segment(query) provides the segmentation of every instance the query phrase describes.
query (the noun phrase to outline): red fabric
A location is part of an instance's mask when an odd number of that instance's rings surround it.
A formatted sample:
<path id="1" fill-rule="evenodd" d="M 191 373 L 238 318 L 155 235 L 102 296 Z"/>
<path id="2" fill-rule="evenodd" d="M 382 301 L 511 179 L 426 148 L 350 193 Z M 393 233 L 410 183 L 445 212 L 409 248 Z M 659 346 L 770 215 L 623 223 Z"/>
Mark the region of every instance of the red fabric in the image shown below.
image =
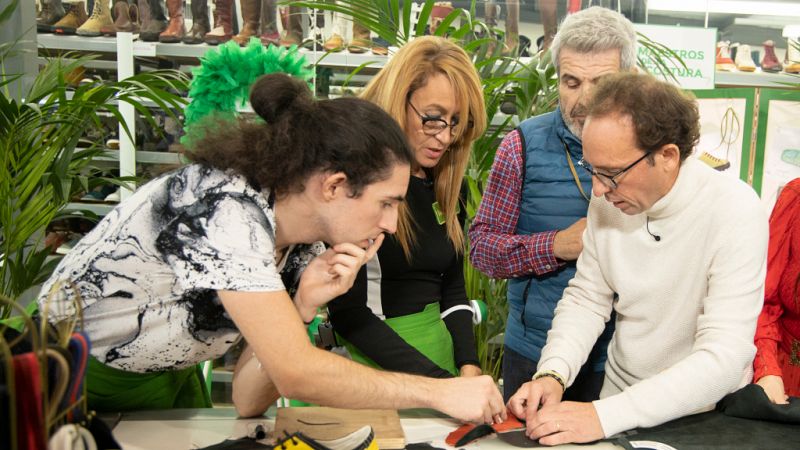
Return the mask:
<path id="1" fill-rule="evenodd" d="M 580 10 L 581 10 L 581 4 L 582 4 L 581 0 L 569 0 L 568 5 L 568 12 L 570 13 L 574 13 Z"/>
<path id="2" fill-rule="evenodd" d="M 18 450 L 38 450 L 46 448 L 43 408 L 42 401 L 42 389 L 38 359 L 34 353 L 27 353 L 13 356 L 16 405 Z"/>
<path id="3" fill-rule="evenodd" d="M 780 367 L 782 379 L 784 383 L 786 394 L 792 397 L 800 397 L 800 365 L 792 364 L 790 355 L 785 352 L 782 347 L 779 347 L 778 352 L 778 362 Z"/>
<path id="4" fill-rule="evenodd" d="M 754 377 L 756 381 L 766 375 L 784 376 L 779 358 L 779 346 L 788 359 L 786 367 L 794 367 L 794 376 L 784 377 L 784 383 L 787 394 L 794 396 L 800 395 L 800 385 L 797 374 L 800 367 L 800 292 L 796 292 L 798 277 L 800 273 L 800 177 L 786 185 L 778 199 L 770 217 L 770 237 L 768 255 L 768 267 L 765 285 L 765 297 L 763 309 L 759 317 L 755 339 L 757 351 L 754 363 Z"/>

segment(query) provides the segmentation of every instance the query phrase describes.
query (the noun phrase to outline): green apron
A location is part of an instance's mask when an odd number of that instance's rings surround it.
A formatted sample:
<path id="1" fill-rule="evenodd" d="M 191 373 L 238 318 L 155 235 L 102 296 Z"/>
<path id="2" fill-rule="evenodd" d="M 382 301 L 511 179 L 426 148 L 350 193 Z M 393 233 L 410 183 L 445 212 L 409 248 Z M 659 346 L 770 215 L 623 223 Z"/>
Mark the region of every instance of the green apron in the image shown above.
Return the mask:
<path id="1" fill-rule="evenodd" d="M 90 356 L 88 366 L 86 383 L 88 398 L 88 408 L 100 412 L 110 412 L 152 409 L 189 408 L 212 407 L 210 395 L 205 386 L 201 369 L 199 365 L 186 368 L 181 370 L 149 373 L 141 373 L 129 372 L 110 367 Z"/>
<path id="2" fill-rule="evenodd" d="M 405 341 L 436 364 L 456 377 L 458 372 L 455 366 L 452 337 L 440 315 L 440 307 L 438 302 L 429 304 L 420 312 L 404 316 L 386 319 L 385 323 L 391 328 Z M 372 367 L 381 368 L 373 361 L 352 344 L 340 336 L 336 337 L 345 344 L 353 360 Z"/>

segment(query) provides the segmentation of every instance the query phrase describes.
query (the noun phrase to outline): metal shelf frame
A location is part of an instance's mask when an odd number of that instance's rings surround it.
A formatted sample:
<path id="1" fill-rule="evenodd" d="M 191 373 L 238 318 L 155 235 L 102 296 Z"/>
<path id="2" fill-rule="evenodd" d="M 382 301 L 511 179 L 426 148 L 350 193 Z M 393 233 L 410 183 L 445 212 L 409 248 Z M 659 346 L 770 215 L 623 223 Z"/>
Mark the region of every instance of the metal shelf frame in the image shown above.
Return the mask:
<path id="1" fill-rule="evenodd" d="M 72 35 L 43 34 L 37 35 L 38 47 L 43 49 L 62 50 L 71 50 L 92 52 L 113 53 L 118 51 L 119 42 L 128 39 L 119 34 L 115 37 L 84 37 Z M 369 53 L 356 54 L 345 51 L 334 53 L 310 50 L 302 48 L 298 52 L 307 58 L 310 64 L 323 66 L 356 68 L 366 63 L 368 67 L 379 68 L 383 67 L 388 60 L 389 56 L 376 55 Z M 167 44 L 156 42 L 145 42 L 134 40 L 131 49 L 130 57 L 138 56 L 149 57 L 186 58 L 200 58 L 208 51 L 217 47 L 205 44 L 192 45 L 180 43 Z M 132 39 L 139 35 L 131 35 Z"/>

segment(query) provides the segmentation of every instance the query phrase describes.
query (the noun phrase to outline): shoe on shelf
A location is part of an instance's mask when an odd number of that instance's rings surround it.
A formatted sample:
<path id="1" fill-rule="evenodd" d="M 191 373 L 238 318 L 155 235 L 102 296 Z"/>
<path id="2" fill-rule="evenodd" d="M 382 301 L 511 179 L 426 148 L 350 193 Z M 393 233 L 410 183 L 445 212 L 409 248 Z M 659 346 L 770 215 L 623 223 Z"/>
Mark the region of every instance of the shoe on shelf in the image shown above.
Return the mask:
<path id="1" fill-rule="evenodd" d="M 730 58 L 734 61 L 736 61 L 736 57 L 739 47 L 741 44 L 737 42 L 735 43 L 730 43 L 729 46 L 729 50 Z"/>
<path id="2" fill-rule="evenodd" d="M 203 43 L 205 35 L 210 31 L 210 25 L 208 13 L 208 5 L 206 1 L 191 1 L 192 21 L 193 19 L 192 27 L 183 38 L 182 42 L 186 44 L 195 45 Z"/>
<path id="3" fill-rule="evenodd" d="M 313 38 L 306 38 L 303 42 L 301 46 L 309 51 L 320 52 L 326 51 L 323 46 L 324 44 L 321 39 L 322 38 L 317 39 Z"/>
<path id="4" fill-rule="evenodd" d="M 372 46 L 372 41 L 368 38 L 355 38 L 347 45 L 347 49 L 349 53 L 359 54 L 364 53 L 371 50 Z"/>
<path id="5" fill-rule="evenodd" d="M 75 34 L 77 29 L 81 26 L 89 19 L 86 11 L 85 2 L 81 1 L 80 2 L 70 3 L 66 15 L 52 26 L 53 32 L 57 34 Z"/>
<path id="6" fill-rule="evenodd" d="M 338 34 L 334 33 L 324 42 L 323 47 L 324 50 L 330 52 L 341 52 L 344 48 L 344 42 L 343 37 Z"/>
<path id="7" fill-rule="evenodd" d="M 233 11 L 232 9 L 234 4 L 233 0 L 215 0 L 213 13 L 214 23 L 214 28 L 204 36 L 204 42 L 209 45 L 218 45 L 231 40 L 233 33 Z"/>
<path id="8" fill-rule="evenodd" d="M 503 47 L 501 51 L 501 56 L 506 57 L 513 57 L 518 56 L 518 44 L 513 42 L 504 42 Z"/>
<path id="9" fill-rule="evenodd" d="M 109 0 L 95 0 L 92 14 L 87 21 L 76 30 L 76 34 L 81 36 L 94 37 L 102 35 L 101 29 L 104 27 L 113 27 L 113 21 L 111 15 L 109 4 Z"/>
<path id="10" fill-rule="evenodd" d="M 123 25 L 117 26 L 118 31 L 130 32 L 136 34 L 140 32 L 141 26 L 141 19 L 138 4 L 134 3 L 129 5 L 128 14 L 130 21 L 130 28 Z M 122 27 L 122 29 L 119 28 Z"/>
<path id="11" fill-rule="evenodd" d="M 438 27 L 443 21 L 454 9 L 452 3 L 448 1 L 449 2 L 435 2 L 430 14 L 429 24 L 429 28 L 430 34 L 434 34 Z"/>
<path id="12" fill-rule="evenodd" d="M 377 442 L 375 440 L 374 433 L 371 427 L 367 425 L 341 438 L 330 440 L 315 440 L 300 432 L 289 435 L 282 439 L 272 450 L 378 450 Z"/>
<path id="13" fill-rule="evenodd" d="M 796 38 L 788 38 L 786 55 L 783 67 L 785 72 L 795 74 L 800 73 L 800 41 Z"/>
<path id="14" fill-rule="evenodd" d="M 716 58 L 716 63 L 715 63 L 717 71 L 735 71 L 736 67 L 733 60 L 730 55 L 730 45 L 729 41 L 720 41 L 717 43 Z"/>
<path id="15" fill-rule="evenodd" d="M 241 15 L 243 22 L 243 26 L 237 35 L 232 37 L 232 39 L 241 46 L 246 46 L 253 37 L 259 37 L 260 33 L 260 29 L 261 11 L 262 7 L 261 0 L 241 0 L 240 2 L 241 11 Z"/>
<path id="16" fill-rule="evenodd" d="M 752 58 L 751 50 L 749 45 L 742 44 L 740 45 L 735 57 L 735 64 L 738 70 L 745 72 L 754 72 L 756 68 L 755 63 Z"/>
<path id="17" fill-rule="evenodd" d="M 379 37 L 374 37 L 376 38 L 372 38 L 372 46 L 371 50 L 373 54 L 381 56 L 386 56 L 389 52 L 389 42 L 384 39 Z"/>
<path id="18" fill-rule="evenodd" d="M 502 113 L 509 115 L 516 115 L 518 111 L 517 108 L 516 99 L 513 94 L 506 94 L 506 98 L 501 104 L 499 108 Z"/>
<path id="19" fill-rule="evenodd" d="M 117 0 L 114 6 L 114 12 L 115 20 L 111 26 L 103 26 L 100 32 L 104 35 L 115 36 L 117 32 L 127 32 L 138 33 L 139 29 L 138 16 L 138 7 L 135 5 L 129 5 L 126 0 Z M 133 11 L 133 17 L 131 14 Z"/>
<path id="20" fill-rule="evenodd" d="M 280 42 L 280 33 L 274 30 L 270 31 L 265 30 L 260 37 L 262 44 L 266 47 L 270 45 L 278 46 Z"/>
<path id="21" fill-rule="evenodd" d="M 698 158 L 701 162 L 718 171 L 723 171 L 727 169 L 731 166 L 730 162 L 726 159 L 718 158 L 713 156 L 707 152 L 703 152 Z"/>
<path id="22" fill-rule="evenodd" d="M 84 84 L 84 80 L 86 79 L 86 67 L 82 65 L 74 68 L 68 72 L 64 74 L 64 80 L 67 85 L 73 87 L 77 88 Z"/>
<path id="23" fill-rule="evenodd" d="M 120 189 L 118 187 L 115 191 L 105 197 L 104 202 L 119 203 L 121 199 L 120 193 Z"/>
<path id="24" fill-rule="evenodd" d="M 772 40 L 768 40 L 763 43 L 764 49 L 764 53 L 763 57 L 761 61 L 761 65 L 762 71 L 766 72 L 770 72 L 774 73 L 782 70 L 782 65 L 776 56 L 775 51 L 774 43 Z"/>
<path id="25" fill-rule="evenodd" d="M 81 201 L 96 202 L 104 201 L 107 197 L 115 192 L 115 186 L 108 184 L 96 188 L 88 192 L 80 198 Z"/>
<path id="26" fill-rule="evenodd" d="M 184 19 L 184 7 L 183 0 L 166 0 L 169 16 L 169 21 L 167 27 L 163 32 L 159 34 L 158 40 L 162 43 L 176 43 L 180 42 L 186 34 Z"/>
<path id="27" fill-rule="evenodd" d="M 61 0 L 41 0 L 41 10 L 36 18 L 37 30 L 39 32 L 52 32 L 53 30 L 52 26 L 66 15 L 66 12 L 62 4 Z"/>
<path id="28" fill-rule="evenodd" d="M 284 32 L 279 41 L 279 46 L 284 47 L 299 46 L 302 42 L 300 37 L 297 33 L 289 31 L 284 31 Z"/>
<path id="29" fill-rule="evenodd" d="M 159 40 L 159 35 L 167 28 L 167 23 L 163 8 L 161 4 L 160 0 L 138 0 L 138 7 L 141 18 L 141 27 L 139 35 L 140 40 L 148 42 L 155 42 Z"/>
<path id="30" fill-rule="evenodd" d="M 800 167 L 800 149 L 784 149 L 781 155 L 781 160 L 790 164 Z"/>

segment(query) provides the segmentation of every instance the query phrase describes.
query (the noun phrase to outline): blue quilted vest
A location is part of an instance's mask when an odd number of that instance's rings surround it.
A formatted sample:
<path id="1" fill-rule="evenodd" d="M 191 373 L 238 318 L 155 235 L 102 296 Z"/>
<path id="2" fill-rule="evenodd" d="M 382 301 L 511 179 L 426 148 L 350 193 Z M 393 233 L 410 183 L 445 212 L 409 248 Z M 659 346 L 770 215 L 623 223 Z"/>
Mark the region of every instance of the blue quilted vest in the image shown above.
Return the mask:
<path id="1" fill-rule="evenodd" d="M 524 181 L 516 234 L 526 235 L 546 231 L 566 228 L 587 213 L 588 203 L 579 190 L 569 165 L 565 152 L 566 145 L 586 196 L 591 196 L 591 176 L 576 164 L 582 157 L 582 144 L 566 127 L 559 109 L 552 112 L 523 121 L 518 128 L 525 149 L 524 158 Z M 508 284 L 508 297 L 509 313 L 505 335 L 505 345 L 533 361 L 538 361 L 553 319 L 554 310 L 569 280 L 575 275 L 576 268 L 574 260 L 559 269 L 540 276 L 532 275 L 511 279 Z M 613 332 L 613 318 L 588 359 L 596 371 L 603 370 L 608 342 Z"/>

